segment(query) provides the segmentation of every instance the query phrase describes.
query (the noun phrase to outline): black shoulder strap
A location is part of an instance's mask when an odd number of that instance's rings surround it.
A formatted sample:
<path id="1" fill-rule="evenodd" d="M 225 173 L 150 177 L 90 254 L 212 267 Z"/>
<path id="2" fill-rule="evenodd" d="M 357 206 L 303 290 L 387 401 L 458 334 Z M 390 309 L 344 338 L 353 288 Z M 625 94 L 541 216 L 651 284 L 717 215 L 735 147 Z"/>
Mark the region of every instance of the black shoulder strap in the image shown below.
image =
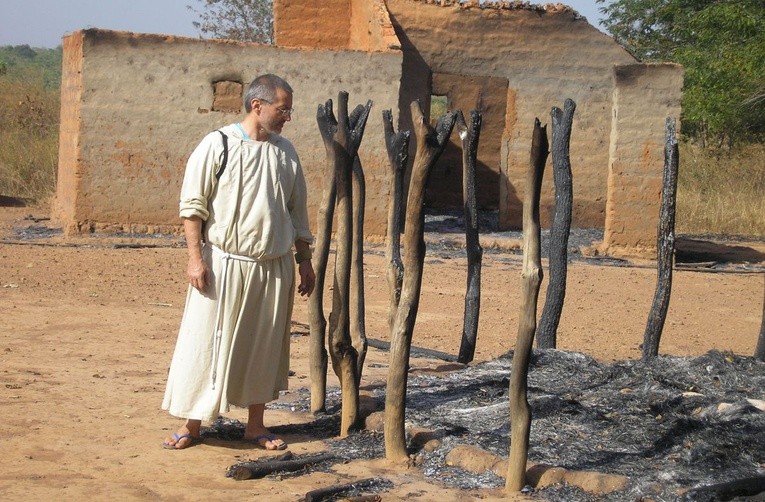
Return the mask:
<path id="1" fill-rule="evenodd" d="M 221 165 L 219 169 L 216 173 L 216 179 L 220 179 L 221 176 L 227 165 L 228 155 L 228 139 L 227 135 L 220 130 L 217 130 L 220 134 L 222 138 L 223 148 L 224 148 L 223 157 Z"/>

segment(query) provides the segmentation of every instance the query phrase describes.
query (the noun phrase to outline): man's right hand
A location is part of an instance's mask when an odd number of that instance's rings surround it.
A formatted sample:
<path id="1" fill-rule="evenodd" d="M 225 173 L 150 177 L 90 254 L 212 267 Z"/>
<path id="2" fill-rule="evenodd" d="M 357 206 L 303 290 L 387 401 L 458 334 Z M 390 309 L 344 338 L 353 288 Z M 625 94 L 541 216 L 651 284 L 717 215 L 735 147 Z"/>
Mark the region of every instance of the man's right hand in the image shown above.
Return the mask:
<path id="1" fill-rule="evenodd" d="M 201 292 L 204 291 L 207 284 L 208 272 L 208 267 L 204 260 L 197 258 L 190 258 L 188 263 L 187 274 L 190 284 L 195 288 Z"/>

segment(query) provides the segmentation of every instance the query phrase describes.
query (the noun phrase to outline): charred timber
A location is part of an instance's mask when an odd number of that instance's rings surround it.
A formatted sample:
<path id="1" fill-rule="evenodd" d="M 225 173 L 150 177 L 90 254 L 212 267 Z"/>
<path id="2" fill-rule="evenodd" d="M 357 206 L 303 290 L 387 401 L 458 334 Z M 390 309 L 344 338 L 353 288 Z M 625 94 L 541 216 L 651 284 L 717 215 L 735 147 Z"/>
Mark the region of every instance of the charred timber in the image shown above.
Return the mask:
<path id="1" fill-rule="evenodd" d="M 326 340 L 326 321 L 323 302 L 326 272 L 328 262 L 336 196 L 335 172 L 336 168 L 333 144 L 333 136 L 337 125 L 334 117 L 332 100 L 327 100 L 324 105 L 319 105 L 317 112 L 317 122 L 325 147 L 327 157 L 323 193 L 318 212 L 315 250 L 312 264 L 316 275 L 316 288 L 308 300 L 310 334 L 309 357 L 309 371 L 311 383 L 311 412 L 318 413 L 325 411 L 328 356 L 325 346 Z"/>
<path id="2" fill-rule="evenodd" d="M 543 310 L 537 335 L 537 348 L 557 348 L 557 332 L 564 304 L 567 278 L 568 242 L 572 218 L 573 188 L 570 155 L 570 142 L 574 113 L 576 105 L 570 98 L 564 102 L 564 110 L 554 107 L 551 112 L 552 124 L 552 159 L 555 194 L 554 216 L 550 234 L 549 261 L 549 281 Z"/>
<path id="3" fill-rule="evenodd" d="M 457 124 L 458 132 L 462 141 L 463 157 L 463 193 L 467 262 L 468 267 L 463 328 L 460 349 L 457 361 L 466 364 L 472 361 L 475 354 L 480 310 L 482 250 L 479 239 L 479 230 L 476 197 L 476 164 L 482 118 L 482 114 L 475 109 L 471 114 L 471 122 L 469 128 L 461 111 L 457 116 Z"/>
<path id="4" fill-rule="evenodd" d="M 657 234 L 657 284 L 644 335 L 642 350 L 643 359 L 654 357 L 658 355 L 660 340 L 670 301 L 672 281 L 672 272 L 675 247 L 675 222 L 677 181 L 679 161 L 678 144 L 676 133 L 675 119 L 667 117 L 665 131 L 665 159 L 663 173 L 663 182 L 661 204 Z"/>
<path id="5" fill-rule="evenodd" d="M 341 91 L 338 96 L 338 115 L 336 121 L 333 116 L 328 123 L 332 124 L 332 147 L 335 165 L 336 201 L 336 251 L 332 309 L 329 320 L 329 351 L 333 369 L 340 381 L 342 406 L 340 436 L 345 438 L 359 421 L 359 375 L 357 370 L 359 355 L 352 342 L 350 322 L 350 282 L 353 246 L 352 181 L 353 161 L 357 154 L 363 135 L 371 104 L 368 100 L 366 107 L 359 105 L 349 117 L 348 110 L 348 92 Z"/>
<path id="6" fill-rule="evenodd" d="M 359 381 L 362 375 L 364 363 L 367 351 L 367 339 L 365 327 L 365 307 L 364 264 L 363 260 L 364 246 L 364 229 L 363 225 L 365 213 L 365 178 L 358 154 L 354 158 L 352 170 L 352 212 L 353 216 L 352 245 L 352 252 L 350 285 L 353 301 L 350 311 L 351 331 L 352 344 L 358 354 L 356 371 Z"/>
<path id="7" fill-rule="evenodd" d="M 389 109 L 382 112 L 383 118 L 386 146 L 389 162 L 389 184 L 391 191 L 387 219 L 387 239 L 385 251 L 387 266 L 386 276 L 390 294 L 388 322 L 389 330 L 393 328 L 393 323 L 400 298 L 403 276 L 403 265 L 400 250 L 400 239 L 402 228 L 404 174 L 406 170 L 409 154 L 410 131 L 404 131 L 394 132 L 392 113 Z"/>
<path id="8" fill-rule="evenodd" d="M 227 476 L 237 480 L 258 479 L 274 473 L 285 472 L 294 472 L 318 463 L 332 461 L 336 461 L 338 457 L 329 453 L 321 453 L 300 458 L 276 459 L 265 462 L 245 462 L 232 466 L 228 469 Z"/>
<path id="9" fill-rule="evenodd" d="M 386 458 L 393 461 L 399 461 L 408 459 L 405 434 L 405 406 L 408 366 L 412 336 L 418 308 L 425 251 L 424 234 L 424 215 L 423 210 L 425 189 L 431 169 L 443 151 L 453 128 L 456 118 L 455 113 L 448 113 L 438 119 L 435 129 L 425 119 L 420 103 L 416 101 L 411 104 L 411 110 L 417 144 L 410 182 L 405 226 L 403 263 L 404 267 L 401 296 L 391 332 L 390 366 L 387 381 L 384 430 Z"/>
<path id="10" fill-rule="evenodd" d="M 532 137 L 531 160 L 527 175 L 523 208 L 523 260 L 521 281 L 522 291 L 518 335 L 512 365 L 509 387 L 511 433 L 510 450 L 506 480 L 506 488 L 508 492 L 519 492 L 526 484 L 526 467 L 528 455 L 531 419 L 531 412 L 527 397 L 528 379 L 528 371 L 536 325 L 537 300 L 543 275 L 541 263 L 539 209 L 541 187 L 548 146 L 546 129 L 536 118 Z"/>
<path id="11" fill-rule="evenodd" d="M 418 347 L 412 346 L 410 349 L 410 357 L 430 358 L 442 360 L 448 362 L 457 362 L 457 357 L 452 354 L 440 351 Z M 385 341 L 374 339 L 368 339 L 368 344 L 369 346 L 380 350 L 389 351 L 391 344 Z"/>
<path id="12" fill-rule="evenodd" d="M 354 492 L 358 492 L 367 489 L 373 488 L 380 483 L 380 478 L 369 478 L 354 482 L 321 488 L 309 492 L 305 495 L 304 502 L 320 502 L 328 500 L 335 500 L 340 496 Z M 363 496 L 355 497 L 351 500 L 381 500 L 379 495 Z"/>

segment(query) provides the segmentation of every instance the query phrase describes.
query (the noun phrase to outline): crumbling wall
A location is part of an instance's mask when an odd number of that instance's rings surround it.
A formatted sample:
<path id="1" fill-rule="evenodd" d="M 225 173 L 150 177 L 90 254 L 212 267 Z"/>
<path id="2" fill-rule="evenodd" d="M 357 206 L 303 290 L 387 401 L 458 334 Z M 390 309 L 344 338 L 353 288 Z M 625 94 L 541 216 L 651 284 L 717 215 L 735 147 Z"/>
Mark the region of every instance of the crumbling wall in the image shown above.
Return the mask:
<path id="1" fill-rule="evenodd" d="M 398 49 L 398 42 L 383 0 L 329 0 L 302 2 L 276 0 L 274 4 L 274 37 L 276 45 L 283 47 L 307 47 L 343 50 L 357 50 L 374 52 L 394 50 Z"/>
<path id="2" fill-rule="evenodd" d="M 668 116 L 679 120 L 683 77 L 682 67 L 674 64 L 632 64 L 616 66 L 613 71 L 614 86 L 612 111 L 613 117 L 610 144 L 606 214 L 603 248 L 608 255 L 642 255 L 654 253 L 657 243 L 657 230 L 663 181 L 665 134 L 665 121 Z"/>
<path id="3" fill-rule="evenodd" d="M 252 44 L 90 29 L 74 33 L 64 38 L 64 63 L 62 83 L 62 118 L 57 189 L 52 216 L 68 233 L 96 231 L 131 232 L 178 232 L 178 196 L 187 157 L 207 132 L 244 118 L 241 97 L 232 98 L 255 77 L 263 73 L 275 73 L 287 79 L 293 88 L 295 113 L 283 132 L 295 145 L 303 163 L 309 187 L 309 215 L 315 219 L 323 185 L 326 154 L 315 120 L 317 105 L 331 99 L 336 103 L 340 90 L 350 92 L 349 108 L 373 100 L 374 106 L 360 151 L 367 182 L 367 233 L 384 236 L 388 187 L 386 181 L 387 159 L 380 113 L 385 108 L 396 110 L 400 80 L 401 54 L 395 51 L 373 53 L 308 49 L 302 50 Z"/>
<path id="4" fill-rule="evenodd" d="M 479 8 L 474 2 L 459 6 L 456 2 L 387 0 L 391 18 L 401 40 L 405 63 L 400 103 L 429 99 L 430 90 L 422 81 L 428 67 L 434 74 L 456 74 L 503 78 L 508 80 L 506 123 L 492 125 L 488 116 L 483 130 L 505 131 L 502 136 L 481 133 L 481 143 L 494 142 L 501 145 L 501 151 L 483 162 L 496 173 L 497 185 L 478 187 L 478 191 L 495 200 L 500 212 L 500 225 L 504 228 L 520 228 L 525 175 L 528 165 L 532 131 L 535 117 L 549 125 L 551 107 L 562 107 L 566 98 L 572 98 L 577 104 L 571 140 L 571 160 L 573 172 L 574 227 L 604 227 L 608 170 L 613 64 L 632 64 L 636 60 L 609 37 L 599 31 L 570 9 L 560 5 L 537 7 L 517 2 L 503 2 L 493 7 Z M 546 226 L 551 222 L 555 196 L 549 164 L 542 189 L 541 220 Z M 644 113 L 655 113 L 647 108 Z"/>

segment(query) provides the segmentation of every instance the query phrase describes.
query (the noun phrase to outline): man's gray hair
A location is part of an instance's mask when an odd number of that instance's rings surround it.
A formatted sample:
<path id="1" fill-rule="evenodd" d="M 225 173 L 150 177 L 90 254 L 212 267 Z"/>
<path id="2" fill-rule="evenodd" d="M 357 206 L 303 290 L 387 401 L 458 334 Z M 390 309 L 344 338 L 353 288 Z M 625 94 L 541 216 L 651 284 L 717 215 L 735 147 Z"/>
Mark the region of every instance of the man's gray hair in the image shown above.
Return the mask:
<path id="1" fill-rule="evenodd" d="M 282 78 L 272 74 L 266 74 L 255 78 L 249 86 L 244 98 L 244 106 L 247 113 L 251 112 L 252 106 L 252 100 L 257 99 L 272 103 L 276 100 L 276 93 L 277 89 L 281 89 L 287 93 L 292 94 L 293 90 L 289 84 Z"/>

